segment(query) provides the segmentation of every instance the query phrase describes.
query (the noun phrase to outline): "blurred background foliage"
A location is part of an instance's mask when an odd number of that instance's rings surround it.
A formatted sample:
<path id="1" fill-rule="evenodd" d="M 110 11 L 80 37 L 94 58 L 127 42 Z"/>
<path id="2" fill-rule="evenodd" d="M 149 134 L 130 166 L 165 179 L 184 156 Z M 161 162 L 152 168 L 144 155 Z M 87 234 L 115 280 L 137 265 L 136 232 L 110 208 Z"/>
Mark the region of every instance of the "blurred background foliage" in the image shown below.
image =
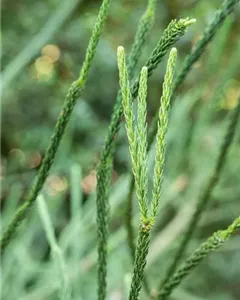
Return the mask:
<path id="1" fill-rule="evenodd" d="M 1 55 L 3 82 L 5 74 L 17 73 L 3 89 L 2 102 L 1 167 L 2 192 L 1 197 L 3 229 L 8 222 L 15 209 L 23 200 L 39 167 L 69 85 L 77 76 L 84 58 L 86 48 L 101 1 L 88 0 L 6 1 L 2 0 L 2 51 Z M 73 299 L 96 299 L 96 279 L 95 170 L 105 138 L 118 87 L 116 51 L 118 45 L 123 45 L 128 51 L 132 42 L 138 21 L 146 6 L 146 1 L 120 0 L 113 1 L 104 33 L 101 39 L 86 88 L 75 108 L 43 192 L 53 221 L 59 244 L 65 254 L 70 285 L 73 292 Z M 177 94 L 177 98 L 172 109 L 168 135 L 168 148 L 161 208 L 151 245 L 147 270 L 152 288 L 156 286 L 168 265 L 189 218 L 196 200 L 211 172 L 224 132 L 229 111 L 236 106 L 240 85 L 239 41 L 240 33 L 240 9 L 238 5 L 192 70 Z M 59 274 L 51 258 L 49 248 L 36 205 L 31 215 L 21 228 L 2 261 L 3 274 L 2 299 L 58 299 Z M 124 225 L 126 196 L 129 182 L 130 165 L 125 131 L 123 127 L 117 140 L 117 151 L 114 163 L 113 186 L 111 194 L 111 224 L 109 268 L 109 299 L 126 299 L 131 273 L 131 262 Z M 172 299 L 192 299 L 231 300 L 240 298 L 239 235 L 235 237 L 216 254 L 210 255 L 172 295 Z M 231 148 L 221 181 L 213 193 L 211 204 L 204 216 L 191 245 L 192 249 L 214 231 L 225 227 L 239 214 L 240 176 L 240 132 L 239 127 Z M 172 1 L 158 1 L 155 24 L 139 65 L 139 71 L 166 26 L 173 18 L 194 17 L 198 21 L 176 45 L 179 51 L 178 66 L 198 39 L 220 4 L 220 0 L 208 1 L 204 0 Z M 26 52 L 26 64 L 22 67 L 13 61 L 37 36 L 38 41 L 45 38 L 53 28 L 48 27 L 42 35 L 42 29 L 58 10 L 65 12 L 70 9 L 64 21 L 40 48 Z M 154 73 L 148 84 L 148 116 L 149 122 L 158 107 L 166 60 Z M 75 218 L 71 209 L 72 198 L 81 193 L 80 222 Z M 149 159 L 150 173 L 152 173 L 152 150 Z M 77 249 L 76 255 L 72 255 L 72 249 Z M 136 206 L 136 227 L 138 223 Z"/>

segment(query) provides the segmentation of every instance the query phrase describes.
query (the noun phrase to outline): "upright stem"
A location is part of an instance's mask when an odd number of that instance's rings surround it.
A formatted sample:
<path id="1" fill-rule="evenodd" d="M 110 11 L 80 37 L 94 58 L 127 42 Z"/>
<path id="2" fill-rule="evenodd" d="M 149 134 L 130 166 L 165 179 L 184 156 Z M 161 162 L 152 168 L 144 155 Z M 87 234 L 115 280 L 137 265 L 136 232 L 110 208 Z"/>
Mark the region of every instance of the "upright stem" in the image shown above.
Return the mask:
<path id="1" fill-rule="evenodd" d="M 136 250 L 135 257 L 134 265 L 133 276 L 131 284 L 129 296 L 128 300 L 135 300 L 139 299 L 139 294 L 141 289 L 144 276 L 144 271 L 147 260 L 146 259 L 148 252 L 149 245 L 150 239 L 150 233 L 151 227 L 147 225 L 143 224 L 142 224 L 139 229 L 139 233 Z"/>
<path id="2" fill-rule="evenodd" d="M 107 211 L 111 178 L 112 162 L 114 151 L 115 141 L 120 125 L 123 113 L 121 93 L 120 90 L 117 95 L 117 99 L 113 111 L 105 143 L 104 148 L 101 154 L 101 158 L 97 170 L 97 219 L 99 231 L 98 262 L 98 281 L 99 299 L 104 299 L 106 294 L 106 286 L 107 240 L 107 234 L 102 235 L 101 231 L 107 232 L 108 223 L 107 220 L 108 209 Z M 128 59 L 128 72 L 132 78 L 133 75 L 144 45 L 153 23 L 155 12 L 155 0 L 149 0 L 147 8 L 139 22 L 137 30 L 131 50 Z M 134 256 L 134 251 L 132 255 Z"/>

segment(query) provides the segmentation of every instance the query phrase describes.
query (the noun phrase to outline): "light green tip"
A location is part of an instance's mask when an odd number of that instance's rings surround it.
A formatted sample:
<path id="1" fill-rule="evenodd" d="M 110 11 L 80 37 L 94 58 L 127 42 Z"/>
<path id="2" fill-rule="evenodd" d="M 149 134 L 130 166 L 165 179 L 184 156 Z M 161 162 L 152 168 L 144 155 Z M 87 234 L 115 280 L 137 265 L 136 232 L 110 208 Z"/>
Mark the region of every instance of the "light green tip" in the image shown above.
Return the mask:
<path id="1" fill-rule="evenodd" d="M 174 47 L 173 47 L 170 52 L 171 55 L 175 55 L 176 57 L 177 53 L 177 49 Z"/>
<path id="2" fill-rule="evenodd" d="M 196 19 L 194 18 L 190 19 L 188 16 L 187 18 L 181 19 L 180 18 L 179 23 L 186 27 L 187 27 L 195 23 L 196 21 Z"/>
<path id="3" fill-rule="evenodd" d="M 185 22 L 186 26 L 192 25 L 192 24 L 196 23 L 196 19 L 194 18 L 190 19 L 186 19 Z"/>
<path id="4" fill-rule="evenodd" d="M 177 49 L 174 47 L 173 47 L 170 52 L 169 56 L 168 65 L 169 67 L 167 67 L 167 70 L 170 66 L 171 72 L 171 73 L 173 72 L 176 61 L 177 55 Z"/>
<path id="5" fill-rule="evenodd" d="M 117 51 L 118 55 L 120 55 L 124 53 L 124 47 L 122 46 L 118 46 Z"/>

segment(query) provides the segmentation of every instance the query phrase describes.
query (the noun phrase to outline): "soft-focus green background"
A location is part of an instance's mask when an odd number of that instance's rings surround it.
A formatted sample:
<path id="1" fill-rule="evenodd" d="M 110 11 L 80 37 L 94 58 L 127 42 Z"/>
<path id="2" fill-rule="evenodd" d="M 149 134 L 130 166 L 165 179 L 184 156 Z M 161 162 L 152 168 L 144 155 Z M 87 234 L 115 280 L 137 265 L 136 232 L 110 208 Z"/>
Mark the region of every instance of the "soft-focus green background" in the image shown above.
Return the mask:
<path id="1" fill-rule="evenodd" d="M 118 87 L 116 51 L 118 45 L 123 45 L 128 53 L 138 21 L 146 6 L 146 1 L 133 1 L 113 0 L 105 30 L 101 39 L 86 88 L 75 108 L 43 192 L 54 224 L 59 243 L 64 252 L 67 265 L 67 272 L 74 299 L 96 299 L 96 275 L 95 170 L 105 138 Z M 179 91 L 172 110 L 168 134 L 168 147 L 161 210 L 152 239 L 147 270 L 152 288 L 156 287 L 168 264 L 187 221 L 190 217 L 192 208 L 214 166 L 214 162 L 226 127 L 229 111 L 236 106 L 240 85 L 240 65 L 239 61 L 240 43 L 240 5 L 224 24 L 201 58 L 196 64 Z M 30 60 L 3 89 L 2 102 L 2 133 L 1 138 L 2 224 L 4 229 L 16 207 L 23 201 L 39 166 L 69 85 L 78 75 L 89 39 L 101 1 L 79 1 L 64 23 L 34 55 L 29 51 Z M 36 205 L 34 206 L 29 218 L 20 229 L 16 238 L 9 248 L 2 262 L 3 276 L 2 294 L 4 299 L 57 299 L 60 279 L 59 273 L 49 253 L 49 248 Z M 132 269 L 124 225 L 125 217 L 125 207 L 130 165 L 125 131 L 122 127 L 117 140 L 117 151 L 114 163 L 113 186 L 111 197 L 111 228 L 109 256 L 109 299 L 126 299 Z M 210 255 L 172 295 L 172 299 L 209 299 L 228 300 L 240 298 L 240 236 L 235 236 L 218 252 Z M 5 73 L 18 71 L 19 65 L 13 61 L 34 38 L 42 39 L 39 33 L 48 20 L 64 5 L 70 6 L 73 0 L 63 1 L 56 0 L 38 1 L 2 1 L 2 63 L 3 81 Z M 212 196 L 212 202 L 201 222 L 190 247 L 194 248 L 215 230 L 226 227 L 240 212 L 240 135 L 239 126 L 220 182 Z M 203 32 L 221 1 L 197 1 L 158 1 L 155 24 L 139 65 L 140 69 L 168 23 L 174 18 L 193 17 L 198 21 L 177 44 L 179 54 L 178 69 L 189 51 Z M 148 100 L 149 122 L 158 107 L 166 61 L 166 57 L 149 81 Z M 74 193 L 82 192 L 81 221 L 74 219 L 71 213 L 71 203 Z M 152 174 L 152 150 L 149 161 L 149 176 Z M 135 205 L 136 223 L 137 230 L 137 205 Z M 72 255 L 72 248 L 76 250 L 77 255 Z M 81 170 L 82 176 L 76 176 Z"/>

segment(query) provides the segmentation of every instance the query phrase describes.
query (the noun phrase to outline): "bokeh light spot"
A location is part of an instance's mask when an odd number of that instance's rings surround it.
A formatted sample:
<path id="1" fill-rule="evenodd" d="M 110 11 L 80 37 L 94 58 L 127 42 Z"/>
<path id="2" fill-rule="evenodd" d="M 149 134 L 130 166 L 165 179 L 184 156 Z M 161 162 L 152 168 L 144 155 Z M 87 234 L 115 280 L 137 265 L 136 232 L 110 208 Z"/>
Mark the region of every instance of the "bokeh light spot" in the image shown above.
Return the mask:
<path id="1" fill-rule="evenodd" d="M 46 56 L 50 58 L 53 61 L 51 62 L 55 62 L 60 58 L 61 54 L 60 48 L 57 45 L 49 44 L 45 46 L 44 46 L 41 51 L 42 55 L 42 56 Z"/>

